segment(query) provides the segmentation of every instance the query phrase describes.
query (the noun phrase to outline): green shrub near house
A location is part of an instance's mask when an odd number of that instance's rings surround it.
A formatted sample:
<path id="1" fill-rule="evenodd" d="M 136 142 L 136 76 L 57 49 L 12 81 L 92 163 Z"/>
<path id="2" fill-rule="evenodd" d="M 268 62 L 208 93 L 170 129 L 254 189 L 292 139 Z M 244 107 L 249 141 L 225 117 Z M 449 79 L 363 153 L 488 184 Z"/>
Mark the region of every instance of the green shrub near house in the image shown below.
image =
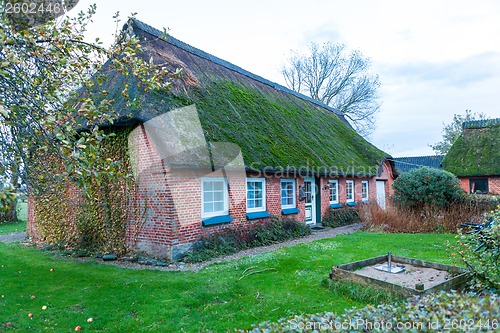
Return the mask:
<path id="1" fill-rule="evenodd" d="M 400 175 L 394 182 L 392 186 L 394 190 L 394 200 L 401 205 L 407 208 L 418 210 L 431 211 L 435 209 L 439 209 L 449 207 L 460 199 L 464 193 L 460 186 L 459 180 L 451 173 L 443 170 L 426 167 L 420 167 Z"/>
<path id="2" fill-rule="evenodd" d="M 215 233 L 201 238 L 185 256 L 184 260 L 188 262 L 199 262 L 226 255 L 232 254 L 246 249 L 273 244 L 296 238 L 299 238 L 310 234 L 311 230 L 308 226 L 293 219 L 289 218 L 284 218 L 272 217 L 271 219 L 263 223 L 250 226 L 244 229 L 227 228 Z"/>

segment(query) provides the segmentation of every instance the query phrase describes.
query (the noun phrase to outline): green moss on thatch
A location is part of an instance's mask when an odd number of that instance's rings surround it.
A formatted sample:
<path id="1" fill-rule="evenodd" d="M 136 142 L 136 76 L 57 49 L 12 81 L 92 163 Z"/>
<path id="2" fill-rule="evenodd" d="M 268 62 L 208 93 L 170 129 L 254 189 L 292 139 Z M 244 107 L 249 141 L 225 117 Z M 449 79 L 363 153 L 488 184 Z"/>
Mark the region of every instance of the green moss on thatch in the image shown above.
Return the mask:
<path id="1" fill-rule="evenodd" d="M 293 172 L 340 175 L 376 175 L 382 161 L 389 156 L 368 142 L 359 135 L 338 115 L 327 108 L 274 87 L 272 83 L 229 65 L 202 52 L 186 45 L 181 47 L 171 44 L 136 27 L 135 31 L 139 36 L 149 59 L 150 55 L 156 63 L 172 63 L 183 68 L 183 76 L 177 79 L 170 92 L 152 92 L 144 93 L 137 89 L 137 84 L 117 74 L 111 75 L 105 88 L 110 92 L 108 98 L 115 100 L 116 108 L 119 112 L 115 125 L 129 126 L 146 121 L 171 110 L 192 104 L 196 106 L 205 137 L 208 142 L 227 142 L 235 144 L 240 147 L 247 168 L 253 170 L 270 169 L 276 171 L 289 170 Z M 127 93 L 134 99 L 127 105 L 121 101 L 121 92 L 126 82 L 130 86 Z M 159 33 L 148 28 L 149 33 Z"/>
<path id="2" fill-rule="evenodd" d="M 207 141 L 235 143 L 240 147 L 247 167 L 256 170 L 289 168 L 293 170 L 309 171 L 320 173 L 357 174 L 355 175 L 375 174 L 381 162 L 387 155 L 366 141 L 342 121 L 338 116 L 327 110 L 313 107 L 307 102 L 296 99 L 286 99 L 270 91 L 265 94 L 255 88 L 228 81 L 214 82 L 204 89 L 199 89 L 193 98 L 197 108 Z"/>
<path id="3" fill-rule="evenodd" d="M 480 128 L 466 128 L 463 133 L 459 138 L 452 146 L 443 160 L 442 164 L 444 169 L 458 176 L 500 175 L 500 126 L 495 126 Z"/>

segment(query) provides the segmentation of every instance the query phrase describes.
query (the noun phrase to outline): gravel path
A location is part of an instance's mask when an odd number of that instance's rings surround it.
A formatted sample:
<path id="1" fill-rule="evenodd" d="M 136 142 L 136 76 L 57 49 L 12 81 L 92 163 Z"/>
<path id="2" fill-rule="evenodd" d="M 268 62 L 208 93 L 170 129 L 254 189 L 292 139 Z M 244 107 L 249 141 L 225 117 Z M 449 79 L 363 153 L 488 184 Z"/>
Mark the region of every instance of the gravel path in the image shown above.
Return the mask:
<path id="1" fill-rule="evenodd" d="M 218 258 L 208 261 L 200 263 L 188 264 L 173 264 L 167 267 L 153 266 L 144 265 L 124 260 L 110 261 L 103 261 L 98 259 L 88 258 L 79 258 L 78 261 L 88 262 L 98 260 L 100 263 L 113 265 L 124 268 L 135 269 L 145 269 L 167 271 L 176 271 L 180 270 L 187 271 L 197 271 L 211 264 L 216 263 L 223 262 L 244 257 L 257 255 L 280 248 L 310 242 L 321 239 L 330 238 L 334 237 L 339 234 L 348 234 L 360 230 L 362 227 L 362 223 L 335 228 L 326 228 L 321 231 L 313 231 L 312 234 L 305 237 L 267 246 L 254 248 L 242 251 L 231 255 Z"/>
<path id="2" fill-rule="evenodd" d="M 27 236 L 26 232 L 16 232 L 12 233 L 0 235 L 0 242 L 21 242 L 25 240 Z"/>

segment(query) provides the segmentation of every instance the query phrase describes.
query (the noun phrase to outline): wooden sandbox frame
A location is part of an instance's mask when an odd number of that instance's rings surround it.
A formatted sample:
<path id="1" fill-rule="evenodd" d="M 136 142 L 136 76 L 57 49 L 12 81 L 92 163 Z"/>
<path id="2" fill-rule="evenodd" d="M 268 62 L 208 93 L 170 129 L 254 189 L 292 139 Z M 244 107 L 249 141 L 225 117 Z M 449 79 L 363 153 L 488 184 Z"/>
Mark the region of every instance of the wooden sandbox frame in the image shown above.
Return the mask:
<path id="1" fill-rule="evenodd" d="M 432 262 L 422 260 L 391 255 L 391 259 L 394 264 L 407 264 L 419 267 L 430 268 L 445 271 L 450 274 L 451 278 L 439 284 L 420 290 L 416 287 L 412 288 L 373 278 L 356 274 L 356 270 L 365 267 L 383 263 L 388 261 L 388 255 L 385 255 L 376 257 L 341 265 L 333 266 L 330 275 L 331 280 L 340 280 L 353 282 L 365 285 L 370 285 L 380 289 L 394 292 L 405 297 L 409 297 L 415 295 L 423 295 L 439 291 L 458 290 L 463 289 L 468 279 L 468 277 L 464 269 L 459 267 Z"/>

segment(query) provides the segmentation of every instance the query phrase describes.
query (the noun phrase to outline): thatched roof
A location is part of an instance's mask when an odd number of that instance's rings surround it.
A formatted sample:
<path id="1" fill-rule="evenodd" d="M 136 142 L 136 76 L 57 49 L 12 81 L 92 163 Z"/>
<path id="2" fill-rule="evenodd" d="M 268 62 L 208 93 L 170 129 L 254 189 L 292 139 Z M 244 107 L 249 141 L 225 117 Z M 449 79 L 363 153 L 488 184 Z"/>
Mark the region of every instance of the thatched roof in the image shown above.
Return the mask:
<path id="1" fill-rule="evenodd" d="M 458 176 L 496 176 L 500 175 L 500 118 L 487 120 L 466 122 L 463 125 L 463 133 L 452 146 L 442 162 L 443 168 Z"/>
<path id="2" fill-rule="evenodd" d="M 287 168 L 321 174 L 337 173 L 343 175 L 375 175 L 382 161 L 389 156 L 368 142 L 354 131 L 339 111 L 256 75 L 184 43 L 135 19 L 129 22 L 135 34 L 139 36 L 147 57 L 173 68 L 182 68 L 183 73 L 168 93 L 142 93 L 130 79 L 117 74 L 112 75 L 104 88 L 109 91 L 109 99 L 114 98 L 116 108 L 120 110 L 115 126 L 129 126 L 139 122 L 145 122 L 170 110 L 195 104 L 205 137 L 208 142 L 230 142 L 240 147 L 247 169 L 256 170 L 268 169 L 280 171 Z M 127 106 L 120 96 L 125 83 L 131 84 L 128 93 L 135 100 Z"/>

